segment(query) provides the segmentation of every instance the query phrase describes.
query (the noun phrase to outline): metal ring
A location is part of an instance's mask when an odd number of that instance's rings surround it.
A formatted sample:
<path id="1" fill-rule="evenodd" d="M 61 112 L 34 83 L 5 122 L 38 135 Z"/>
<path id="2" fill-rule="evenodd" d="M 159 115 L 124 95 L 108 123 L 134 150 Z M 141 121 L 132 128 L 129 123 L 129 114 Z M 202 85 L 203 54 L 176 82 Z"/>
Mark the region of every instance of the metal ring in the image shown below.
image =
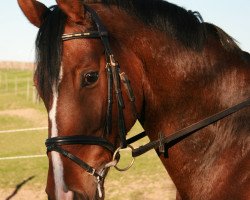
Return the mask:
<path id="1" fill-rule="evenodd" d="M 120 168 L 117 166 L 118 162 L 116 164 L 114 167 L 115 167 L 115 169 L 122 172 L 122 171 L 126 171 L 132 167 L 134 163 L 135 159 L 133 156 L 131 162 L 127 167 L 123 168 Z M 120 151 L 121 150 L 123 149 L 120 147 L 114 152 L 113 156 L 113 160 L 115 160 L 116 156 Z M 131 149 L 132 152 L 134 149 L 131 145 L 129 145 L 126 147 Z"/>

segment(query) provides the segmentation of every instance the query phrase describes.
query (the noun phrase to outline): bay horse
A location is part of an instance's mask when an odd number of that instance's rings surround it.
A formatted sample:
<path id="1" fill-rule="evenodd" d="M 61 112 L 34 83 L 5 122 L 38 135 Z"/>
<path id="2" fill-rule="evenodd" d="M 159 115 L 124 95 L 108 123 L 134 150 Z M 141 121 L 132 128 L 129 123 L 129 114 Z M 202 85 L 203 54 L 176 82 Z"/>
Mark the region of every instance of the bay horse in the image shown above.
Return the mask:
<path id="1" fill-rule="evenodd" d="M 232 38 L 217 26 L 203 22 L 199 13 L 189 11 L 168 2 L 160 0 L 57 0 L 57 5 L 49 8 L 36 0 L 18 0 L 19 5 L 25 15 L 33 25 L 39 27 L 36 43 L 37 55 L 37 66 L 34 75 L 34 82 L 48 112 L 49 131 L 47 143 L 49 166 L 46 191 L 49 199 L 104 199 L 104 180 L 110 166 L 115 166 L 119 156 L 119 149 L 114 153 L 115 148 L 127 148 L 126 131 L 130 129 L 138 117 L 152 143 L 162 162 L 177 188 L 176 199 L 209 200 L 245 200 L 250 198 L 250 109 L 245 105 L 239 109 L 242 101 L 249 105 L 250 89 L 250 55 L 240 49 Z M 177 132 L 178 136 L 168 144 L 165 139 Z"/>

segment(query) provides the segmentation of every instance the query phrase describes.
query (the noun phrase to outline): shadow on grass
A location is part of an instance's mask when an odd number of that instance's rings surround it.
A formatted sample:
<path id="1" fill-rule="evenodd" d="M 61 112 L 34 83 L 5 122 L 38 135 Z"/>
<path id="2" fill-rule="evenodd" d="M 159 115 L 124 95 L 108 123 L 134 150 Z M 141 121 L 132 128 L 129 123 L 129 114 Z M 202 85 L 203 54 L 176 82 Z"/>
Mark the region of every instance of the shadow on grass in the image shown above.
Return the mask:
<path id="1" fill-rule="evenodd" d="M 13 198 L 18 192 L 22 187 L 24 185 L 35 177 L 36 176 L 32 176 L 27 179 L 23 181 L 17 185 L 16 186 L 16 187 L 12 194 L 5 199 L 8 200 L 9 200 Z"/>

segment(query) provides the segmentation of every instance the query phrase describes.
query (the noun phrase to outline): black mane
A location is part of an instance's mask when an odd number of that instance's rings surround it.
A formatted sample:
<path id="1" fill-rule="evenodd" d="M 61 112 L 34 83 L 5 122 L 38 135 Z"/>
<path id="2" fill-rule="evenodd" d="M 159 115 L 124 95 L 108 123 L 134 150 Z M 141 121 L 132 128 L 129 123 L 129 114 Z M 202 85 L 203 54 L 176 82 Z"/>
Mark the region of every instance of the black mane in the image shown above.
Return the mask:
<path id="1" fill-rule="evenodd" d="M 64 31 L 64 27 L 66 19 L 66 15 L 56 6 L 52 6 L 48 12 L 44 16 L 44 23 L 40 28 L 37 35 L 36 42 L 36 60 L 37 68 L 36 66 L 35 76 L 37 80 L 37 84 L 39 92 L 40 92 L 42 97 L 48 97 L 49 92 L 54 84 L 57 84 L 60 71 L 62 51 L 62 44 L 61 37 Z"/>

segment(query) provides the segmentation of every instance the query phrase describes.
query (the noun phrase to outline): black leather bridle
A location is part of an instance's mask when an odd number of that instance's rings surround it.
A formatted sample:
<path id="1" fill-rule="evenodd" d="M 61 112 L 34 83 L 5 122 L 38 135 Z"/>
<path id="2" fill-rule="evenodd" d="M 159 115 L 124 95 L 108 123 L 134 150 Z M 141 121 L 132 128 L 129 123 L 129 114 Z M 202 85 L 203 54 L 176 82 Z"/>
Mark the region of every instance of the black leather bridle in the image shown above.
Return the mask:
<path id="1" fill-rule="evenodd" d="M 115 59 L 110 47 L 108 33 L 106 29 L 99 18 L 96 12 L 89 6 L 85 5 L 85 9 L 91 14 L 92 18 L 95 23 L 97 27 L 97 31 L 83 32 L 84 33 L 62 34 L 62 41 L 64 41 L 82 38 L 88 39 L 95 38 L 101 39 L 103 45 L 104 45 L 106 60 L 106 66 L 108 85 L 108 96 L 106 122 L 106 132 L 109 134 L 112 130 L 112 116 L 113 94 L 113 88 L 116 95 L 118 112 L 118 120 L 119 134 L 121 142 L 121 147 L 126 148 L 127 146 L 125 121 L 123 111 L 124 107 L 124 103 L 121 91 L 120 67 L 118 63 Z M 61 147 L 64 145 L 75 145 L 79 144 L 84 145 L 98 145 L 109 151 L 113 154 L 115 149 L 114 145 L 104 138 L 92 136 L 78 135 L 70 136 L 48 138 L 45 143 L 47 148 L 47 152 L 55 151 L 65 156 L 77 164 L 84 169 L 90 174 L 94 176 L 100 181 L 103 177 L 91 166 L 66 150 Z"/>
<path id="2" fill-rule="evenodd" d="M 98 30 L 94 31 L 80 33 L 64 34 L 61 36 L 63 41 L 82 38 L 88 39 L 89 38 L 97 38 L 101 39 L 105 49 L 108 86 L 108 94 L 106 128 L 106 133 L 111 133 L 112 123 L 113 89 L 116 96 L 118 111 L 118 119 L 119 135 L 121 142 L 121 148 L 125 148 L 130 144 L 146 136 L 145 131 L 131 138 L 126 140 L 126 131 L 123 111 L 124 107 L 124 103 L 121 91 L 121 81 L 124 85 L 131 103 L 134 116 L 138 118 L 135 106 L 135 98 L 129 81 L 125 73 L 120 73 L 120 66 L 116 61 L 110 47 L 108 33 L 95 11 L 89 6 L 85 5 L 86 10 L 91 14 L 92 18 L 96 25 Z M 224 118 L 246 107 L 250 106 L 250 99 L 248 99 L 236 105 L 200 121 L 174 133 L 169 136 L 165 137 L 161 134 L 158 140 L 153 141 L 136 149 L 132 149 L 132 156 L 136 157 L 152 149 L 159 148 L 159 153 L 166 153 L 166 149 L 173 144 L 183 139 L 199 130 Z M 55 137 L 47 139 L 45 143 L 48 151 L 55 151 L 65 156 L 80 166 L 90 174 L 97 178 L 98 182 L 103 179 L 103 175 L 98 172 L 91 166 L 66 150 L 61 146 L 66 145 L 98 145 L 114 154 L 115 146 L 104 138 L 92 136 L 75 135 L 73 136 Z"/>

